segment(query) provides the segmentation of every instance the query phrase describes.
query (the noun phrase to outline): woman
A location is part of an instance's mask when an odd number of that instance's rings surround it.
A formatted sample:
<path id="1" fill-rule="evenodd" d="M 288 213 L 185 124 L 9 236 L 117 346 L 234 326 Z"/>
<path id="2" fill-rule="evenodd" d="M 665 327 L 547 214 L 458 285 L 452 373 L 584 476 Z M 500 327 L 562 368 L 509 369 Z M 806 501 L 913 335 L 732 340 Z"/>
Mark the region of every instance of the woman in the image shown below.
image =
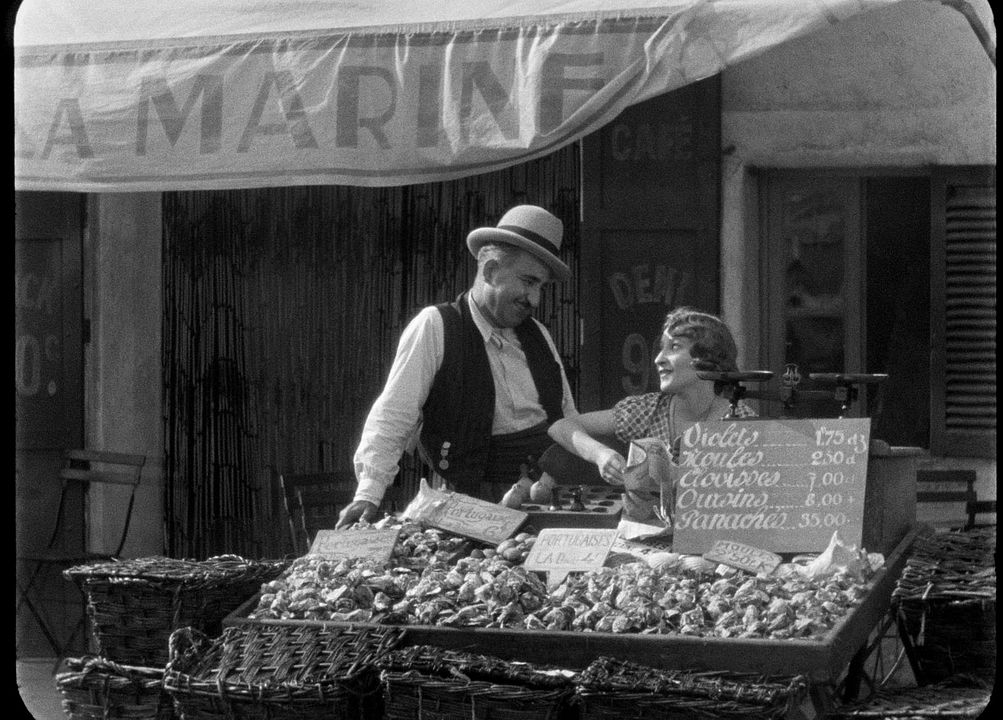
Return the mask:
<path id="1" fill-rule="evenodd" d="M 555 422 L 549 429 L 550 436 L 563 447 L 596 465 L 603 479 L 612 484 L 623 485 L 626 461 L 620 453 L 597 440 L 597 436 L 614 436 L 625 443 L 644 438 L 658 438 L 671 448 L 685 429 L 695 422 L 724 419 L 731 411 L 730 401 L 722 396 L 723 384 L 699 379 L 695 363 L 704 371 L 728 372 L 737 370 L 737 349 L 730 330 L 718 317 L 689 307 L 682 307 L 669 312 L 663 327 L 660 351 L 655 360 L 660 382 L 660 392 L 625 397 L 610 409 L 569 416 Z M 755 417 L 755 412 L 742 401 L 736 407 L 736 417 Z"/>

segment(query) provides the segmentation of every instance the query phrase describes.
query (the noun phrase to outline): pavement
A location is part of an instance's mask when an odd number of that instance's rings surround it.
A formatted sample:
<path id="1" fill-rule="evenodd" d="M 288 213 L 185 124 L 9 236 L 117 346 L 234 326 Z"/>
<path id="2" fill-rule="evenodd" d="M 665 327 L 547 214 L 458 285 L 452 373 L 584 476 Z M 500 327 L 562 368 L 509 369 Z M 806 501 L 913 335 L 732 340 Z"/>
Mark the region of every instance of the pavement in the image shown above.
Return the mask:
<path id="1" fill-rule="evenodd" d="M 61 702 L 62 698 L 54 680 L 55 657 L 41 657 L 37 658 L 16 658 L 16 678 L 18 691 L 21 699 L 21 708 L 15 704 L 13 717 L 40 720 L 65 720 L 66 716 L 63 712 Z"/>

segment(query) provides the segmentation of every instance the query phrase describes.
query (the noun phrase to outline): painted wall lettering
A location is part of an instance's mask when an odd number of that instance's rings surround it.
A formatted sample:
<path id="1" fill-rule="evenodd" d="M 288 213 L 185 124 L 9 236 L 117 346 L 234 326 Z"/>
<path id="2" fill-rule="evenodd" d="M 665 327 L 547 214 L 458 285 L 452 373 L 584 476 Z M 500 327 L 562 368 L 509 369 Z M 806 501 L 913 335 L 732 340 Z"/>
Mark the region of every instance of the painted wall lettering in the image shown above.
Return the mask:
<path id="1" fill-rule="evenodd" d="M 660 337 L 656 329 L 667 311 L 683 302 L 692 291 L 693 274 L 664 264 L 647 262 L 634 264 L 623 270 L 617 270 L 608 274 L 606 281 L 616 309 L 623 311 L 626 321 L 615 326 L 617 332 L 626 332 L 620 344 L 620 386 L 626 394 L 637 394 L 650 389 L 654 371 L 653 361 L 660 348 Z M 646 308 L 644 313 L 634 312 L 634 308 Z"/>
<path id="2" fill-rule="evenodd" d="M 609 275 L 607 282 L 613 294 L 617 307 L 625 310 L 635 305 L 655 303 L 671 307 L 677 304 L 678 299 L 686 294 L 693 280 L 692 274 L 663 264 L 646 263 L 632 266 L 628 272 L 615 272 Z"/>
<path id="3" fill-rule="evenodd" d="M 621 162 L 654 161 L 669 161 L 693 160 L 694 132 L 692 117 L 683 115 L 673 122 L 642 122 L 634 124 L 620 123 L 614 125 L 610 134 L 611 142 L 611 158 Z"/>

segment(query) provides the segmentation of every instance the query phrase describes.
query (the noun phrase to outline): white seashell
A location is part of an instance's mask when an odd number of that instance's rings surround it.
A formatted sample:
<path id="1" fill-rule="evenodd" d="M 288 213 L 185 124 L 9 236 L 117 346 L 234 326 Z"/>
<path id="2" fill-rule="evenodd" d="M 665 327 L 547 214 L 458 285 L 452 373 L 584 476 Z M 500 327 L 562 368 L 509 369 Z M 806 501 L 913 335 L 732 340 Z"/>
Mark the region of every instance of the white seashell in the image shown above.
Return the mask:
<path id="1" fill-rule="evenodd" d="M 695 573 L 713 573 L 716 567 L 716 564 L 707 560 L 700 556 L 696 555 L 686 555 L 681 558 L 680 563 L 681 567 Z"/>
<path id="2" fill-rule="evenodd" d="M 671 552 L 654 552 L 645 556 L 645 560 L 650 568 L 664 571 L 678 568 L 683 556 L 677 553 Z"/>

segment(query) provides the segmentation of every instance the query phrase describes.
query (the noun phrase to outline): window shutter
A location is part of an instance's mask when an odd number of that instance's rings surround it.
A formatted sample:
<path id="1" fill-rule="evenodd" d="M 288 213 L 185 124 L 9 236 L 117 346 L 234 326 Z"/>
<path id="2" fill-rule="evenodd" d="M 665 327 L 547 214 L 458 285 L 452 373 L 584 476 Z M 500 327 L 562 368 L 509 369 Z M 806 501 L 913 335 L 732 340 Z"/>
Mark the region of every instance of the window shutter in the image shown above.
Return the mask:
<path id="1" fill-rule="evenodd" d="M 934 262 L 932 268 L 943 267 L 942 281 L 935 285 L 934 295 L 942 293 L 942 303 L 933 302 L 934 312 L 942 311 L 943 316 L 937 324 L 941 332 L 934 335 L 934 369 L 939 365 L 943 369 L 942 403 L 934 403 L 933 431 L 941 434 L 940 450 L 946 455 L 995 456 L 996 416 L 996 198 L 994 177 L 980 179 L 945 176 L 940 195 L 943 211 L 941 226 L 943 235 L 942 246 L 934 240 L 935 255 L 941 254 L 942 264 Z M 942 359 L 938 357 L 937 334 L 942 338 Z"/>

